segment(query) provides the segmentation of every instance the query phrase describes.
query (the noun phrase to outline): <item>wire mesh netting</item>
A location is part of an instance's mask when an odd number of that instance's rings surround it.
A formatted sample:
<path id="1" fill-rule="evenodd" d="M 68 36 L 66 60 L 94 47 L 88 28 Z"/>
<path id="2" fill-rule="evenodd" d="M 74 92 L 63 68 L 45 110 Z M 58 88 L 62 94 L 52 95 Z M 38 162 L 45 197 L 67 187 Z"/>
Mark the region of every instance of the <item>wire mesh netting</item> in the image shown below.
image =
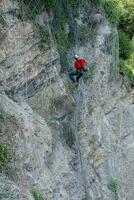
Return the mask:
<path id="1" fill-rule="evenodd" d="M 51 73 L 52 71 L 52 67 L 55 65 L 54 54 L 51 50 L 53 42 L 51 31 L 49 26 L 46 22 L 45 26 L 40 25 L 38 18 L 38 15 L 45 10 L 45 6 L 44 1 L 32 1 L 9 1 L 9 2 L 2 0 L 0 3 L 0 43 L 1 47 L 0 54 L 0 94 L 5 93 L 5 92 L 15 100 L 15 96 L 19 94 L 20 89 L 27 102 L 28 98 L 36 94 L 43 89 L 45 91 L 47 87 L 51 84 L 53 77 Z M 15 130 L 19 134 L 23 133 L 21 127 L 16 127 L 13 120 L 17 117 L 15 112 L 13 116 L 8 114 L 2 110 L 0 104 L 0 123 L 3 118 L 2 125 L 4 127 L 4 131 L 0 126 L 0 132 L 3 131 L 0 135 L 5 133 L 5 136 L 2 135 L 0 141 L 2 145 L 9 145 L 10 142 L 13 146 L 13 148 L 17 148 L 13 141 L 15 141 Z M 5 173 L 5 169 L 8 174 L 14 174 L 13 180 L 18 181 L 18 176 L 19 170 L 22 170 L 22 166 L 12 163 L 4 169 L 1 165 L 1 159 L 0 162 L 0 172 Z M 43 163 L 40 163 L 39 154 L 36 150 L 36 143 L 33 137 L 32 146 L 32 150 L 31 154 L 36 161 L 31 167 L 34 171 L 33 182 L 40 176 L 36 170 L 34 170 L 35 166 L 35 163 L 39 163 L 40 167 Z M 6 187 L 3 182 L 3 187 L 0 188 L 0 199 L 3 198 L 10 199 L 14 198 L 16 187 L 7 187 L 8 192 L 5 191 Z M 49 99 L 45 93 L 37 94 L 36 103 L 39 105 L 38 108 L 40 111 L 44 106 L 47 111 L 49 104 Z M 24 185 L 27 185 L 25 170 L 23 174 L 21 173 L 22 181 Z M 29 125 L 32 123 L 30 117 L 26 120 Z M 5 147 L 1 147 L 6 149 L 4 149 L 4 155 L 6 151 L 8 157 L 8 150 L 6 146 Z M 32 77 L 32 70 L 35 71 L 35 77 Z M 46 61 L 48 62 L 44 62 L 42 58 L 47 56 Z M 41 61 L 36 62 L 36 57 L 38 60 L 38 56 Z M 3 105 L 5 100 L 1 96 Z M 47 55 L 43 54 L 48 51 Z M 40 75 L 37 79 L 36 75 Z M 0 152 L 0 159 L 2 155 L 3 156 Z M 30 157 L 30 158 L 32 162 L 32 157 Z M 6 160 L 2 161 L 6 163 Z"/>
<path id="2" fill-rule="evenodd" d="M 75 20 L 74 16 L 80 16 L 81 14 L 80 9 L 76 9 L 68 2 L 72 2 L 70 1 L 64 1 L 60 0 L 59 2 L 54 0 L 49 1 L 39 0 L 28 0 L 30 1 L 25 0 L 21 1 L 21 0 L 11 1 L 11 4 L 8 8 L 5 1 L 2 1 L 1 3 L 0 26 L 0 36 L 1 40 L 7 41 L 7 45 L 3 46 L 3 61 L 7 53 L 8 43 L 11 44 L 8 40 L 15 40 L 16 33 L 14 29 L 14 37 L 9 35 L 13 34 L 13 29 L 18 23 L 22 23 L 21 24 L 20 28 L 24 27 L 24 31 L 28 25 L 25 22 L 33 24 L 33 33 L 29 32 L 29 38 L 27 38 L 27 43 L 31 42 L 31 46 L 34 43 L 38 43 L 38 47 L 42 52 L 45 51 L 50 50 L 49 57 L 52 65 L 53 65 L 52 52 L 50 49 L 54 46 L 56 40 L 58 50 L 60 54 L 61 70 L 65 72 L 70 70 L 69 65 L 70 67 L 70 61 L 68 55 L 68 51 L 75 46 L 75 50 L 73 50 L 72 54 L 72 58 L 75 53 L 82 54 L 79 50 L 80 45 L 84 42 L 85 38 L 89 38 L 89 29 L 87 25 L 83 23 L 82 27 L 78 26 Z M 26 91 L 25 89 L 26 96 L 31 87 L 35 81 L 33 80 L 28 83 L 28 77 L 30 77 L 30 72 L 29 66 L 25 65 L 24 69 L 25 68 L 29 68 L 22 71 L 24 72 L 20 74 L 18 67 L 15 68 L 16 73 L 10 71 L 10 83 L 16 82 L 13 89 L 16 93 L 19 89 L 23 87 L 25 82 Z M 8 85 L 7 80 L 5 76 L 5 71 L 1 69 L 1 77 L 3 77 L 3 86 Z M 19 48 L 22 48 L 17 40 L 13 42 L 15 42 L 15 50 L 19 51 Z M 22 30 L 18 30 L 17 34 L 18 34 L 16 39 L 26 36 L 22 36 Z M 77 7 L 79 8 L 80 1 L 72 1 L 73 2 L 77 2 Z M 50 13 L 49 20 L 46 13 Z M 6 61 L 11 65 L 10 59 Z M 92 29 L 91 24 L 90 23 L 90 33 Z M 51 11 L 54 13 L 51 16 Z M 32 60 L 30 65 L 33 65 Z M 83 0 L 80 2 L 84 4 Z M 89 24 L 90 22 L 90 16 L 89 18 Z M 49 10 L 50 6 L 52 8 Z M 2 67 L 4 68 L 4 64 Z"/>
<path id="3" fill-rule="evenodd" d="M 69 4 L 67 0 L 52 1 L 42 0 L 7 0 L 9 1 L 1 0 L 0 3 L 0 47 L 1 45 L 0 54 L 0 87 L 1 93 L 5 91 L 8 95 L 16 100 L 15 96 L 19 94 L 25 97 L 25 98 L 28 103 L 33 96 L 37 96 L 35 102 L 38 106 L 35 110 L 39 111 L 43 109 L 48 110 L 51 103 L 48 94 L 48 87 L 52 85 L 55 77 L 52 73 L 59 57 L 54 58 L 55 56 L 53 52 L 54 44 L 56 42 L 61 56 L 62 68 L 67 67 L 69 65 L 67 52 L 74 44 L 76 53 L 80 54 L 79 47 L 90 35 L 92 28 L 90 24 L 90 15 L 85 17 L 85 21 L 89 23 L 88 25 L 83 22 L 83 26 L 78 27 L 74 17 L 81 16 L 81 10 L 78 8 L 78 13 L 74 13 L 73 7 Z M 25 127 L 18 126 L 18 123 L 16 117 L 20 118 L 22 125 L 25 117 L 28 125 L 24 131 L 27 132 L 31 130 L 30 134 L 32 135 L 35 130 L 29 127 L 37 123 L 37 120 L 34 121 L 27 112 L 28 108 L 26 106 L 26 116 L 21 117 L 21 111 L 20 116 L 12 112 L 9 116 L 8 111 L 5 112 L 0 108 L 0 119 L 5 127 L 6 127 L 3 133 L 7 136 L 6 140 L 13 144 L 16 136 L 20 137 L 23 140 L 16 139 L 16 140 L 21 146 L 23 155 L 27 147 L 28 149 L 22 130 Z M 21 165 L 10 166 L 6 170 L 9 174 L 11 169 L 14 176 L 14 180 L 17 181 L 21 178 L 23 185 L 28 187 L 26 169 L 30 171 L 29 176 L 32 172 L 32 183 L 36 182 L 40 174 L 36 167 L 45 165 L 45 162 L 40 161 L 40 155 L 35 140 L 34 135 L 31 140 L 31 150 L 29 158 L 29 167 L 26 162 L 23 170 Z M 80 140 L 77 134 L 78 120 L 79 116 L 83 116 L 86 112 L 85 108 L 81 107 L 78 109 L 84 113 L 80 115 L 77 111 L 74 121 L 75 137 L 78 152 L 77 152 L 80 165 L 84 168 L 81 155 L 80 154 Z M 85 84 L 81 83 L 77 96 L 77 101 L 83 105 L 87 105 L 84 102 L 86 93 L 84 90 Z M 46 10 L 50 6 L 51 1 L 53 9 L 53 16 L 54 20 L 50 18 L 48 23 Z M 7 187 L 8 191 L 5 198 L 10 199 L 14 198 L 11 190 L 16 190 L 16 186 L 12 189 Z M 10 161 L 10 149 L 4 148 L 4 153 L 6 152 L 7 159 Z M 4 188 L 0 188 L 0 200 L 3 193 Z M 20 170 L 22 169 L 21 176 L 17 176 L 16 173 Z M 86 174 L 83 174 L 84 184 L 86 184 Z M 57 6 L 57 1 L 59 5 L 62 1 L 62 7 Z M 6 101 L 3 97 L 3 106 Z M 0 167 L 0 172 L 5 173 Z M 44 62 L 43 57 L 48 61 Z M 42 181 L 46 177 L 41 177 Z M 90 25 L 90 33 L 88 27 Z M 16 148 L 16 144 L 14 144 L 14 148 Z M 14 107 L 15 103 L 11 105 Z M 81 21 L 77 20 L 80 24 Z M 38 128 L 37 133 L 38 134 L 39 130 Z M 1 158 L 0 160 L 0 164 L 1 166 Z M 40 18 L 41 14 L 43 17 Z M 43 129 L 44 133 L 45 129 Z"/>
<path id="4" fill-rule="evenodd" d="M 89 28 L 85 26 L 81 28 L 86 32 L 80 31 L 81 34 L 77 34 L 79 30 L 75 22 L 73 12 L 74 14 L 73 7 L 66 1 L 59 1 L 65 3 L 61 7 L 57 5 L 57 1 L 33 0 L 19 0 L 17 1 L 11 0 L 8 6 L 6 1 L 2 0 L 0 3 L 0 26 L 1 54 L 0 62 L 1 66 L 0 71 L 0 88 L 2 92 L 5 91 L 8 95 L 12 97 L 19 94 L 25 97 L 26 100 L 29 104 L 29 99 L 36 95 L 36 104 L 39 106 L 35 109 L 41 110 L 44 109 L 48 110 L 50 105 L 50 99 L 47 94 L 48 90 L 48 86 L 52 85 L 53 81 L 53 75 L 50 74 L 54 69 L 53 67 L 56 63 L 58 58 L 54 59 L 53 51 L 52 50 L 55 40 L 56 40 L 59 52 L 60 52 L 62 64 L 68 67 L 68 58 L 67 51 L 75 44 L 76 49 L 75 51 L 79 53 L 79 46 L 88 35 Z M 34 170 L 37 162 L 41 167 L 42 164 L 39 158 L 39 154 L 33 136 L 32 141 L 31 163 L 34 156 L 35 163 L 30 166 L 34 173 L 33 182 L 37 180 L 40 175 L 38 170 Z M 10 125 L 10 119 L 14 116 L 10 116 L 3 112 L 3 123 L 6 128 L 7 134 L 11 143 L 14 135 L 12 128 Z M 55 20 L 47 22 L 46 5 L 49 6 L 48 2 L 53 2 L 52 6 L 55 6 L 54 14 Z M 40 60 L 44 57 L 46 52 L 48 61 L 47 65 L 42 61 L 36 63 L 36 59 L 40 56 Z M 22 176 L 22 181 L 26 187 L 27 186 L 26 173 L 24 169 Z M 78 96 L 78 102 L 84 94 L 81 94 L 83 86 L 81 86 Z M 31 125 L 31 119 L 28 115 L 27 120 L 27 124 Z M 45 14 L 45 18 L 43 22 L 40 19 L 40 15 Z M 17 130 L 21 136 L 21 127 L 17 127 Z M 79 138 L 76 138 L 78 147 L 79 150 Z M 69 32 L 65 32 L 71 27 L 73 29 Z M 35 76 L 33 78 L 32 73 L 34 69 Z M 75 128 L 78 122 L 75 118 Z M 12 192 L 10 192 L 9 199 L 12 197 Z M 81 14 L 79 8 L 77 15 Z M 74 37 L 69 40 L 68 36 L 73 37 Z M 73 24 L 68 24 L 70 20 Z M 3 193 L 0 189 L 0 195 Z M 23 166 L 18 166 L 16 167 L 20 168 Z M 30 57 L 32 53 L 34 56 Z M 46 92 L 42 92 L 43 89 Z M 26 144 L 24 144 L 24 150 Z M 17 180 L 17 175 L 15 178 Z"/>
<path id="5" fill-rule="evenodd" d="M 3 1 L 1 2 L 0 25 L 0 38 L 3 43 L 1 55 L 3 62 L 1 66 L 1 84 L 2 88 L 13 93 L 18 92 L 20 88 L 26 88 L 22 90 L 26 98 L 28 92 L 32 86 L 33 94 L 37 89 L 38 85 L 36 79 L 31 79 L 28 83 L 28 78 L 31 76 L 30 71 L 35 64 L 29 59 L 27 62 L 25 61 L 26 64 L 22 70 L 18 66 L 12 67 L 8 72 L 5 68 L 9 69 L 8 65 L 13 65 L 11 61 L 12 57 L 15 63 L 17 59 L 18 59 L 17 65 L 19 65 L 19 58 L 21 63 L 22 62 L 20 54 L 24 54 L 20 49 L 25 45 L 26 48 L 26 41 L 29 46 L 29 51 L 32 46 L 37 45 L 40 50 L 40 54 L 43 58 L 43 52 L 49 50 L 49 65 L 53 65 L 52 58 L 52 51 L 50 50 L 53 44 L 52 34 L 50 28 L 48 24 L 42 25 L 39 24 L 39 20 L 38 18 L 39 14 L 45 10 L 45 5 L 44 1 L 37 1 L 33 0 L 29 1 L 17 1 L 11 1 L 11 5 L 7 6 L 7 2 Z M 44 85 L 51 85 L 47 82 L 51 80 L 49 77 L 49 73 L 50 69 L 46 71 L 47 76 L 44 81 L 44 75 L 40 75 L 40 84 L 46 82 Z M 18 54 L 18 58 L 13 52 L 8 52 L 12 50 L 11 49 L 10 45 L 14 45 L 15 54 Z M 22 30 L 24 28 L 28 37 L 24 41 L 23 38 L 25 36 Z M 28 34 L 26 27 L 30 29 Z M 36 66 L 39 74 L 39 66 Z M 29 28 L 30 24 L 33 25 L 31 29 Z M 25 43 L 22 45 L 21 42 Z M 37 47 L 35 50 L 38 51 Z M 28 51 L 28 49 L 25 50 Z M 14 40 L 14 44 L 13 43 Z"/>

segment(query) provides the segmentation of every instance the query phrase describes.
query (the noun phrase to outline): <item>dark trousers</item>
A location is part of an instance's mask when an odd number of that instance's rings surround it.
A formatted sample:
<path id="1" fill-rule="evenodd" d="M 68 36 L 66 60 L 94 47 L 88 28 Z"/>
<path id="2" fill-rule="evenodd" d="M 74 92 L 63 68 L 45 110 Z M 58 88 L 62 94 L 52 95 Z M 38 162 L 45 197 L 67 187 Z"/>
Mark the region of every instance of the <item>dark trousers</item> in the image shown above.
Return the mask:
<path id="1" fill-rule="evenodd" d="M 80 77 L 83 75 L 84 70 L 82 69 L 77 69 L 76 71 L 69 74 L 70 75 L 70 79 L 74 82 L 75 82 L 74 76 L 76 76 L 76 82 L 79 82 Z"/>

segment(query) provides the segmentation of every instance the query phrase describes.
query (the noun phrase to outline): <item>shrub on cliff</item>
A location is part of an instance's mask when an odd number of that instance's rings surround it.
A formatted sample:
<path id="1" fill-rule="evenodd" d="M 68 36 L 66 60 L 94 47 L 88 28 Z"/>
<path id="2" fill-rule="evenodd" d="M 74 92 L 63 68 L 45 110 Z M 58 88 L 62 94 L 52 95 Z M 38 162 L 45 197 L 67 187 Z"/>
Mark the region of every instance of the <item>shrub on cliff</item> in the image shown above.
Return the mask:
<path id="1" fill-rule="evenodd" d="M 134 1 L 130 0 L 117 0 L 119 1 L 113 0 L 96 0 L 96 2 L 103 6 L 111 22 L 118 25 L 119 30 L 119 44 L 120 48 L 119 51 L 120 55 L 120 59 L 124 61 L 120 63 L 123 63 L 122 68 L 131 80 L 131 81 L 134 80 L 134 65 L 133 67 L 134 55 L 133 41 L 134 33 L 134 16 L 133 12 L 134 8 Z"/>
<path id="2" fill-rule="evenodd" d="M 120 44 L 119 52 L 120 58 L 125 60 L 126 59 L 130 58 L 131 54 L 133 50 L 133 47 L 132 42 L 128 35 L 124 32 L 123 31 L 119 31 L 119 46 Z"/>
<path id="3" fill-rule="evenodd" d="M 13 152 L 11 148 L 11 147 L 8 146 L 4 141 L 0 140 L 0 172 L 2 172 L 7 166 L 7 165 L 13 161 Z"/>
<path id="4" fill-rule="evenodd" d="M 41 192 L 38 190 L 34 188 L 33 187 L 32 192 L 33 196 L 35 200 L 45 200 Z"/>

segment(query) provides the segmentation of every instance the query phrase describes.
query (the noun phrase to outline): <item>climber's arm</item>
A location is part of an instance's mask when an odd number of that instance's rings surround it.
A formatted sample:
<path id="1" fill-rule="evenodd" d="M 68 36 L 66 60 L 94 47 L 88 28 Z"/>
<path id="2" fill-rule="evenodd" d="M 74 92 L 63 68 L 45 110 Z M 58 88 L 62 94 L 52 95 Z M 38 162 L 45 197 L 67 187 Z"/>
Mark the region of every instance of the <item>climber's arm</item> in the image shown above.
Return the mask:
<path id="1" fill-rule="evenodd" d="M 85 61 L 85 65 L 83 69 L 84 72 L 87 72 L 88 71 L 88 67 L 87 69 L 89 63 L 86 59 Z"/>

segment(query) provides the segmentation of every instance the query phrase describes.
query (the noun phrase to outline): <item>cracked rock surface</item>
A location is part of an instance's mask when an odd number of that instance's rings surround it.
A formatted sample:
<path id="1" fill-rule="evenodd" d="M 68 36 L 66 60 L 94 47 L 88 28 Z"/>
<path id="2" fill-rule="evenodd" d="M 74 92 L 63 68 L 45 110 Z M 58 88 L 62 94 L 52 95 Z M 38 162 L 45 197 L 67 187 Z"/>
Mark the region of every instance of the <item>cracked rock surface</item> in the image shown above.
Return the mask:
<path id="1" fill-rule="evenodd" d="M 69 60 L 74 52 L 77 50 L 80 55 L 84 55 L 89 62 L 89 70 L 85 76 L 81 79 L 78 86 L 74 85 L 70 81 L 66 72 L 61 73 L 60 55 L 55 39 L 51 33 L 52 46 L 43 51 L 39 48 L 40 39 L 35 26 L 30 20 L 21 20 L 14 12 L 20 12 L 20 7 L 16 0 L 0 0 L 0 10 L 5 22 L 6 30 L 3 30 L 2 37 L 0 43 L 0 137 L 15 149 L 15 158 L 13 163 L 8 168 L 8 174 L 7 170 L 0 174 L 0 199 L 5 200 L 11 199 L 18 200 L 33 200 L 32 188 L 38 189 L 42 194 L 45 200 L 114 200 L 114 194 L 108 187 L 111 180 L 115 178 L 119 180 L 121 186 L 118 192 L 119 199 L 124 200 L 133 200 L 134 192 L 134 101 L 134 94 L 132 90 L 128 92 L 121 79 L 119 74 L 118 59 L 118 34 L 117 29 L 110 24 L 104 12 L 101 8 L 97 8 L 89 1 L 85 1 L 85 6 L 82 7 L 80 13 L 76 20 L 78 31 L 83 25 L 89 27 L 88 22 L 82 17 L 90 15 L 94 26 L 94 30 L 96 34 L 94 38 L 90 38 L 82 45 L 73 44 L 67 55 Z M 53 33 L 48 14 L 45 10 L 39 18 L 41 24 L 47 22 L 50 32 Z M 84 16 L 80 15 L 82 11 L 86 14 Z M 74 64 L 70 59 L 70 67 Z M 88 5 L 93 6 L 90 10 Z"/>

